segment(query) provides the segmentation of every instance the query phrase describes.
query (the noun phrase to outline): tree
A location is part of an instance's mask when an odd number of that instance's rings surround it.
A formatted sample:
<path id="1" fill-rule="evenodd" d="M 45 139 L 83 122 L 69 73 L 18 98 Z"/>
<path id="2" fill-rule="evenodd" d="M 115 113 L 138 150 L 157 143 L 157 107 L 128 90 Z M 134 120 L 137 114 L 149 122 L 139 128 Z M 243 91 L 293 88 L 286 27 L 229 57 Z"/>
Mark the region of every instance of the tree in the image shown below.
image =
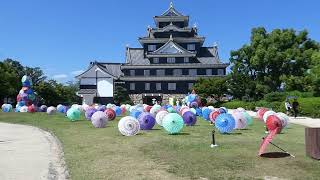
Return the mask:
<path id="1" fill-rule="evenodd" d="M 264 28 L 260 27 L 258 28 L 253 28 L 251 35 L 250 43 L 243 46 L 239 49 L 231 52 L 230 62 L 232 63 L 231 71 L 232 82 L 240 82 L 241 85 L 234 86 L 232 89 L 237 89 L 241 87 L 239 92 L 234 95 L 238 98 L 242 98 L 244 96 L 249 96 L 256 99 L 263 97 L 263 94 L 270 92 L 279 90 L 281 85 L 286 79 L 286 77 L 302 77 L 310 67 L 311 63 L 311 58 L 314 52 L 319 49 L 319 45 L 308 37 L 308 33 L 306 30 L 299 32 L 297 32 L 292 29 L 276 29 L 269 33 Z"/>
<path id="2" fill-rule="evenodd" d="M 117 85 L 115 87 L 114 101 L 116 105 L 117 103 L 118 105 L 123 104 L 132 104 L 132 102 L 129 96 L 127 89 L 121 86 Z"/>
<path id="3" fill-rule="evenodd" d="M 201 78 L 194 84 L 193 89 L 202 97 L 216 97 L 217 101 L 218 100 L 225 94 L 228 93 L 227 83 L 225 82 L 229 79 L 227 78 Z"/>

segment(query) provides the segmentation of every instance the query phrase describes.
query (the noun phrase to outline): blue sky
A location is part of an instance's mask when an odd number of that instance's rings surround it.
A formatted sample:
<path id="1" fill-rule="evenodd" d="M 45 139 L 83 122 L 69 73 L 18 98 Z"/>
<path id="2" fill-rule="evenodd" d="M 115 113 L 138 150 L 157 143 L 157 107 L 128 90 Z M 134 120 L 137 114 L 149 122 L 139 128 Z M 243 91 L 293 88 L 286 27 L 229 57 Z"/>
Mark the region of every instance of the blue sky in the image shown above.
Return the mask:
<path id="1" fill-rule="evenodd" d="M 72 1 L 62 0 L 9 0 L 0 2 L 0 60 L 7 58 L 18 60 L 24 65 L 41 67 L 50 78 L 54 78 L 62 82 L 73 79 L 74 75 L 87 68 L 90 61 L 96 60 L 107 62 L 124 62 L 125 54 L 125 46 L 140 47 L 137 37 L 146 36 L 146 30 L 148 25 L 154 26 L 152 16 L 159 15 L 169 7 L 170 0 L 76 0 Z M 176 9 L 186 15 L 190 15 L 190 25 L 196 23 L 199 30 L 199 34 L 206 37 L 205 45 L 212 46 L 214 42 L 218 43 L 220 56 L 224 61 L 228 62 L 230 50 L 236 50 L 249 41 L 250 32 L 253 27 L 264 26 L 269 31 L 275 28 L 292 28 L 299 30 L 308 29 L 311 38 L 320 41 L 320 2 L 316 0 L 244 0 L 240 1 L 228 0 L 173 0 Z"/>

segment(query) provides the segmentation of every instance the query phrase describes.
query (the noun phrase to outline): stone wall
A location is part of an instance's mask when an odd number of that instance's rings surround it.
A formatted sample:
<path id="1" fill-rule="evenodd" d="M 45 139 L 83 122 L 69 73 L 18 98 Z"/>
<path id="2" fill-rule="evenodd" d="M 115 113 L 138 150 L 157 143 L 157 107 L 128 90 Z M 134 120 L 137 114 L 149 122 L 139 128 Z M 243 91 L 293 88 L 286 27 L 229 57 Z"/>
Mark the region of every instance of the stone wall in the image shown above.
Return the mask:
<path id="1" fill-rule="evenodd" d="M 132 100 L 133 104 L 142 104 L 143 102 L 142 98 L 142 94 L 129 94 L 130 99 Z"/>

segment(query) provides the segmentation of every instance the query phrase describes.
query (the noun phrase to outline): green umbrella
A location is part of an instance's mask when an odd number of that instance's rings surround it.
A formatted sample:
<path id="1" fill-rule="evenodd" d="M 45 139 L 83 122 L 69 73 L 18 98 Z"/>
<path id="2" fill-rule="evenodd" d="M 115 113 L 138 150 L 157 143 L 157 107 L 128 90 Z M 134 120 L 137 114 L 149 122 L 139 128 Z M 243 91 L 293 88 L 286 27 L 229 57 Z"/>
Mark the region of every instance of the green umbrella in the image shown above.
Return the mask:
<path id="1" fill-rule="evenodd" d="M 245 118 L 246 118 L 247 122 L 248 125 L 252 125 L 253 121 L 253 118 L 245 111 L 242 112 L 242 113 Z"/>
<path id="2" fill-rule="evenodd" d="M 75 121 L 80 119 L 80 115 L 81 113 L 79 109 L 74 107 L 70 108 L 67 112 L 67 117 L 70 119 L 68 120 Z"/>
<path id="3" fill-rule="evenodd" d="M 175 113 L 169 113 L 169 114 L 165 116 L 163 120 L 162 125 L 166 131 L 170 134 L 175 134 L 179 133 L 182 129 L 184 125 L 184 123 L 183 119 L 179 114 Z"/>

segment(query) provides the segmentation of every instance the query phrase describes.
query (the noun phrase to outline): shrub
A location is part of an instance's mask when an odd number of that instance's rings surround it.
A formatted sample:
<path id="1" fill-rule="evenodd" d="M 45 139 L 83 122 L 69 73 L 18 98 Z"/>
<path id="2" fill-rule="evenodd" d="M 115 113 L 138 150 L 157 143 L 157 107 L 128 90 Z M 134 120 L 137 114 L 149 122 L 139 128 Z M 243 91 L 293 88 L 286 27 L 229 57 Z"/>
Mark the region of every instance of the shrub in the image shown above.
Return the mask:
<path id="1" fill-rule="evenodd" d="M 221 104 L 221 106 L 225 107 L 229 109 L 235 109 L 241 107 L 246 109 L 247 110 L 255 110 L 255 103 L 253 102 L 248 102 L 236 100 L 234 101 L 232 101 Z"/>
<path id="2" fill-rule="evenodd" d="M 272 92 L 264 95 L 264 100 L 268 102 L 280 101 L 284 101 L 286 98 L 286 93 L 280 92 Z"/>

